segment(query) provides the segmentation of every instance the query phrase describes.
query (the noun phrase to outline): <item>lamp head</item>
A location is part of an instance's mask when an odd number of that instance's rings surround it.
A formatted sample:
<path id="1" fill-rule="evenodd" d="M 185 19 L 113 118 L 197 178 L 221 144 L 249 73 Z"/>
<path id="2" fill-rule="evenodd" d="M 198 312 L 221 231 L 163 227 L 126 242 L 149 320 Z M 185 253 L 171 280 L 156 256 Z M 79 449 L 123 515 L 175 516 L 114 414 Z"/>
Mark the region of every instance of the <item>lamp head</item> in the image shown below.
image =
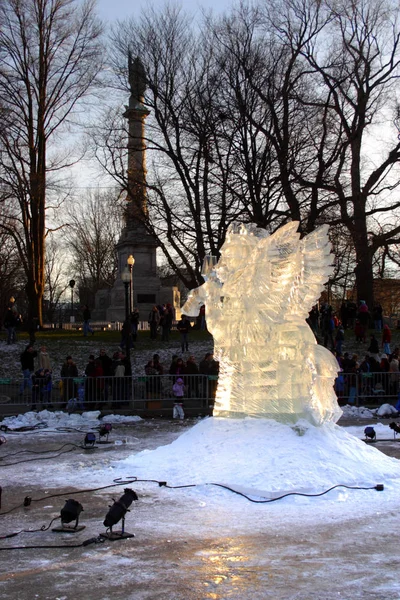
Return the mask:
<path id="1" fill-rule="evenodd" d="M 107 514 L 103 523 L 106 528 L 111 528 L 119 522 L 125 515 L 133 501 L 139 500 L 135 491 L 129 488 L 126 488 L 122 497 L 117 501 L 114 500 L 114 504 L 110 506 Z"/>
<path id="2" fill-rule="evenodd" d="M 370 439 L 372 440 L 376 438 L 376 433 L 373 427 L 369 426 L 364 429 L 364 431 L 365 437 Z"/>
<path id="3" fill-rule="evenodd" d="M 397 423 L 393 422 L 389 424 L 390 430 L 391 428 L 394 432 L 395 433 L 400 433 L 400 427 Z"/>
<path id="4" fill-rule="evenodd" d="M 96 435 L 92 432 L 88 432 L 85 437 L 84 440 L 84 447 L 93 447 L 95 443 L 96 439 Z"/>
<path id="5" fill-rule="evenodd" d="M 101 425 L 99 429 L 99 433 L 100 437 L 102 437 L 108 435 L 112 430 L 112 424 L 110 423 L 105 423 Z"/>
<path id="6" fill-rule="evenodd" d="M 60 513 L 61 519 L 62 524 L 69 523 L 74 520 L 77 521 L 81 512 L 83 511 L 82 505 L 77 501 L 73 499 L 68 499 L 65 504 Z"/>

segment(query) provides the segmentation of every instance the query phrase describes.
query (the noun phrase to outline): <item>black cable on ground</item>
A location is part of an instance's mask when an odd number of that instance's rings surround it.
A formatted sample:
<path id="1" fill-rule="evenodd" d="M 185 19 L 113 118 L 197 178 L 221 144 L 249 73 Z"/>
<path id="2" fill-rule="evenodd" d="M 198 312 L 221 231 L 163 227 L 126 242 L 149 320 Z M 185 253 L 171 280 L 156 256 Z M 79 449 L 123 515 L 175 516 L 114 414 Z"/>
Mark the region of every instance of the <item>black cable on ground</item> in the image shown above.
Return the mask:
<path id="1" fill-rule="evenodd" d="M 75 495 L 100 491 L 123 485 L 128 485 L 132 483 L 155 483 L 160 487 L 165 487 L 169 489 L 180 489 L 198 487 L 205 485 L 215 486 L 220 487 L 241 496 L 254 503 L 270 503 L 291 496 L 318 497 L 326 494 L 336 488 L 341 487 L 353 490 L 372 490 L 383 491 L 384 487 L 382 483 L 374 486 L 367 487 L 357 486 L 350 486 L 343 484 L 338 484 L 320 493 L 310 494 L 299 492 L 289 492 L 278 497 L 270 499 L 256 500 L 247 495 L 224 484 L 215 483 L 211 482 L 202 484 L 190 484 L 175 486 L 168 485 L 166 481 L 162 481 L 151 479 L 139 479 L 135 476 L 129 476 L 123 479 L 119 478 L 113 479 L 114 483 L 108 485 L 95 488 L 68 491 L 55 494 L 48 495 L 44 497 L 34 499 L 27 497 L 22 504 L 16 506 L 6 511 L 1 512 L 0 516 L 6 515 L 19 508 L 28 506 L 34 502 L 39 502 L 53 498 L 71 495 Z"/>
<path id="2" fill-rule="evenodd" d="M 40 549 L 59 549 L 78 548 L 85 547 L 93 543 L 98 544 L 103 543 L 106 539 L 99 536 L 91 538 L 79 544 L 69 545 L 34 545 L 30 546 L 0 547 L 0 551 L 13 550 Z"/>
<path id="3" fill-rule="evenodd" d="M 44 497 L 33 499 L 35 498 L 26 497 L 23 503 L 19 505 L 15 506 L 7 511 L 1 512 L 0 515 L 1 516 L 8 514 L 19 508 L 30 506 L 31 503 L 36 502 L 46 501 L 51 498 L 55 498 L 70 495 L 76 495 L 86 493 L 94 492 L 115 487 L 122 485 L 127 485 L 134 482 L 138 481 L 136 477 L 132 476 L 124 479 L 119 478 L 114 480 L 115 483 L 95 488 L 86 489 L 63 492 L 55 494 L 48 495 Z M 157 480 L 153 482 L 158 483 Z"/>
<path id="4" fill-rule="evenodd" d="M 46 460 L 50 459 L 55 458 L 64 454 L 72 451 L 76 448 L 74 447 L 83 448 L 80 446 L 74 445 L 70 448 L 62 452 L 59 452 L 56 454 L 53 453 L 58 451 L 57 450 L 51 451 L 45 451 L 53 454 L 50 456 L 43 456 L 35 458 L 30 459 L 26 459 L 18 461 L 15 461 L 11 463 L 5 464 L 0 463 L 0 467 L 6 467 L 29 462 L 41 460 Z M 66 443 L 63 447 L 67 445 L 71 445 Z"/>
<path id="5" fill-rule="evenodd" d="M 21 534 L 22 533 L 34 533 L 47 531 L 51 526 L 55 520 L 60 519 L 61 515 L 56 516 L 58 517 L 53 518 L 50 522 L 48 526 L 44 525 L 38 529 L 32 530 L 22 530 L 1 536 L 0 535 L 0 540 L 8 539 L 14 537 Z"/>
<path id="6" fill-rule="evenodd" d="M 31 450 L 22 450 L 7 454 L 8 455 L 0 456 L 0 461 L 5 459 L 11 456 L 15 456 L 19 454 L 27 453 L 32 454 L 44 454 L 57 452 L 62 450 L 64 447 L 68 446 L 81 447 L 77 444 L 73 443 L 69 443 L 67 442 L 60 447 L 53 450 L 43 450 L 39 451 Z"/>
<path id="7" fill-rule="evenodd" d="M 326 494 L 336 488 L 341 487 L 348 489 L 355 490 L 372 490 L 383 491 L 383 485 L 379 484 L 369 487 L 354 486 L 350 486 L 343 484 L 339 484 L 335 485 L 328 489 L 320 493 L 310 494 L 298 492 L 289 492 L 278 497 L 270 499 L 258 500 L 253 499 L 247 495 L 241 492 L 231 488 L 227 485 L 215 483 L 208 483 L 204 485 L 212 485 L 220 487 L 239 495 L 254 503 L 270 503 L 291 496 L 316 497 L 322 496 Z"/>

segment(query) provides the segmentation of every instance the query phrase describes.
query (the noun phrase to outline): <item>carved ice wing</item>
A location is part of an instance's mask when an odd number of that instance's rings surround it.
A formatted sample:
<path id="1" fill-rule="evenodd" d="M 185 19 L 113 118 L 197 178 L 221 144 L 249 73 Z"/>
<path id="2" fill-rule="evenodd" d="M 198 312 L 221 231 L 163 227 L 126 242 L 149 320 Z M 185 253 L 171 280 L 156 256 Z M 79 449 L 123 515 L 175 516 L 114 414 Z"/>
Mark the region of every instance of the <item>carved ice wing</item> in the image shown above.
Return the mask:
<path id="1" fill-rule="evenodd" d="M 325 285 L 333 271 L 331 248 L 328 236 L 329 225 L 323 225 L 302 239 L 300 243 L 300 262 L 298 266 L 298 271 L 292 292 L 288 314 L 295 314 L 306 318 L 313 305 L 317 302 Z"/>
<path id="2" fill-rule="evenodd" d="M 299 222 L 291 222 L 277 230 L 270 238 L 260 239 L 257 249 L 258 250 L 256 275 L 258 280 L 257 290 L 260 302 L 262 302 L 264 311 L 274 320 L 284 317 L 287 311 L 288 300 L 291 294 L 298 271 L 297 265 L 300 253 L 300 237 L 297 231 Z"/>

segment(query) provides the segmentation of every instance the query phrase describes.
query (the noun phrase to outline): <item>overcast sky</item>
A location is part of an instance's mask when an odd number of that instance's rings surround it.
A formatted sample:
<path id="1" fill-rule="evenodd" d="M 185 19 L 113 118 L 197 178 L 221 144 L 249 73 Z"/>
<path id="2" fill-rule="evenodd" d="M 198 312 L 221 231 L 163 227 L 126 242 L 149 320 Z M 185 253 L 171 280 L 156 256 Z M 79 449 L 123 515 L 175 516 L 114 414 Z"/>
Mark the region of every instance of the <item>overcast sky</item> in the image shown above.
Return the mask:
<path id="1" fill-rule="evenodd" d="M 99 14 L 102 18 L 110 21 L 122 19 L 139 14 L 141 9 L 151 4 L 155 7 L 161 7 L 165 5 L 165 0 L 155 0 L 149 2 L 134 0 L 98 0 L 98 8 Z M 201 8 L 212 9 L 217 12 L 221 12 L 232 5 L 232 0 L 182 0 L 176 3 L 191 12 L 195 12 Z"/>

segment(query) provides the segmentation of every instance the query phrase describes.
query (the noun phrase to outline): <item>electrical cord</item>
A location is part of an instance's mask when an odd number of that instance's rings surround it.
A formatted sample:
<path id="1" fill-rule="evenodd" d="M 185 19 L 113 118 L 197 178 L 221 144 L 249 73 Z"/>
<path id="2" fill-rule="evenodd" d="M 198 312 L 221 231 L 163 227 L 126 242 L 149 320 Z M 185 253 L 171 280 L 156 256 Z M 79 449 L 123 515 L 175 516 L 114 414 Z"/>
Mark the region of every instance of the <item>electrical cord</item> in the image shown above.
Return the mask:
<path id="1" fill-rule="evenodd" d="M 70 443 L 63 444 L 60 448 L 52 450 L 35 451 L 33 450 L 23 450 L 13 453 L 6 455 L 0 457 L 0 467 L 12 466 L 17 464 L 21 464 L 27 462 L 31 462 L 37 460 L 45 460 L 51 458 L 55 458 L 63 454 L 71 451 L 75 448 L 87 450 L 100 447 L 96 446 L 86 446 L 73 443 L 69 442 Z M 41 454 L 52 454 L 52 456 L 42 456 L 37 458 L 27 459 L 16 461 L 6 464 L 2 464 L 2 460 L 22 453 Z M 67 446 L 71 446 L 71 448 L 62 452 L 59 451 Z M 58 455 L 53 453 L 58 452 Z"/>
<path id="2" fill-rule="evenodd" d="M 5 464 L 0 463 L 0 467 L 6 467 L 29 462 L 40 460 L 47 460 L 53 458 L 59 457 L 63 454 L 73 451 L 76 447 L 83 448 L 80 446 L 74 445 L 70 448 L 62 452 L 59 452 L 56 454 L 53 453 L 58 451 L 57 450 L 51 451 L 46 451 L 48 452 L 52 452 L 52 456 L 44 456 L 30 459 L 26 459 L 18 461 L 15 461 L 11 463 Z M 65 444 L 68 445 L 70 444 Z"/>
<path id="3" fill-rule="evenodd" d="M 343 484 L 339 484 L 335 485 L 330 488 L 319 493 L 311 494 L 296 492 L 289 492 L 278 497 L 269 499 L 260 500 L 256 500 L 245 494 L 237 490 L 233 489 L 228 486 L 223 484 L 213 483 L 208 483 L 204 485 L 212 485 L 220 487 L 239 495 L 254 503 L 270 503 L 291 496 L 316 497 L 322 496 L 326 494 L 336 488 L 341 487 L 348 489 L 355 490 L 372 490 L 383 491 L 383 484 L 378 484 L 374 486 L 368 487 L 354 486 L 350 486 Z"/>
<path id="4" fill-rule="evenodd" d="M 270 499 L 256 500 L 247 495 L 224 484 L 215 483 L 195 484 L 190 484 L 175 486 L 168 485 L 166 481 L 161 481 L 153 479 L 139 479 L 135 476 L 129 476 L 125 478 L 119 478 L 113 479 L 114 483 L 104 486 L 93 488 L 63 492 L 55 494 L 48 495 L 44 497 L 34 499 L 29 497 L 25 498 L 23 503 L 12 508 L 7 511 L 0 512 L 0 516 L 8 514 L 19 508 L 29 506 L 31 503 L 44 501 L 53 498 L 65 496 L 73 494 L 75 495 L 100 491 L 123 485 L 128 485 L 132 483 L 155 483 L 160 487 L 164 487 L 170 489 L 180 489 L 198 487 L 202 485 L 207 485 L 220 487 L 238 495 L 254 503 L 271 503 L 289 496 L 318 497 L 326 494 L 336 488 L 341 487 L 353 490 L 371 490 L 384 491 L 384 484 L 378 484 L 374 486 L 367 487 L 357 486 L 350 486 L 343 484 L 338 484 L 320 493 L 310 494 L 299 492 L 289 492 L 278 497 Z"/>
<path id="5" fill-rule="evenodd" d="M 0 540 L 8 539 L 16 536 L 21 534 L 22 533 L 34 533 L 47 531 L 51 526 L 55 520 L 60 519 L 61 515 L 56 516 L 58 517 L 53 518 L 50 522 L 48 526 L 44 525 L 41 528 L 33 530 L 22 530 L 1 536 L 0 535 Z"/>
<path id="6" fill-rule="evenodd" d="M 161 487 L 165 487 L 169 489 L 177 489 L 199 487 L 202 485 L 210 485 L 220 487 L 241 496 L 254 503 L 261 504 L 274 502 L 290 496 L 317 497 L 322 496 L 339 487 L 352 490 L 369 490 L 384 491 L 384 484 L 378 484 L 374 486 L 349 486 L 345 484 L 337 484 L 319 493 L 311 494 L 299 492 L 289 492 L 275 498 L 260 500 L 256 500 L 244 493 L 234 489 L 227 485 L 213 482 L 202 484 L 191 484 L 176 486 L 169 486 L 166 481 L 162 481 L 150 479 L 139 479 L 135 476 L 129 476 L 125 479 L 120 478 L 114 479 L 114 483 L 96 488 L 74 491 L 74 495 L 82 493 L 98 491 L 135 482 L 138 483 L 156 483 Z M 84 547 L 93 543 L 101 543 L 106 540 L 100 536 L 86 540 L 80 544 L 72 545 L 30 546 L 0 547 L 0 550 L 38 549 L 61 548 L 77 548 Z M 0 514 L 5 515 L 22 506 L 28 506 L 33 502 L 39 502 L 51 498 L 63 496 L 72 494 L 69 492 L 62 493 L 49 495 L 43 498 L 33 499 L 29 498 L 29 503 L 25 497 L 24 503 Z M 0 536 L 0 540 L 9 539 L 23 533 L 30 533 L 47 531 L 55 520 L 62 516 L 58 515 L 50 523 L 47 527 L 43 525 L 39 530 L 23 530 L 2 536 Z"/>
<path id="7" fill-rule="evenodd" d="M 44 497 L 33 499 L 35 498 L 27 497 L 26 496 L 23 503 L 13 507 L 7 511 L 0 512 L 0 516 L 8 514 L 19 508 L 26 507 L 30 506 L 33 502 L 37 502 L 46 501 L 51 498 L 55 498 L 70 495 L 76 495 L 86 493 L 94 492 L 115 487 L 122 485 L 127 485 L 134 482 L 138 481 L 137 477 L 133 476 L 124 479 L 120 478 L 115 479 L 113 484 L 108 485 L 95 488 L 86 489 L 63 492 L 55 494 L 48 495 Z M 154 480 L 155 483 L 159 483 L 158 482 Z M 153 481 L 152 479 L 147 481 Z"/>
<path id="8" fill-rule="evenodd" d="M 34 454 L 44 454 L 57 452 L 63 449 L 64 447 L 69 446 L 80 447 L 76 444 L 72 443 L 66 443 L 61 446 L 61 447 L 54 450 L 44 450 L 40 451 L 30 450 L 22 450 L 8 454 L 9 455 L 0 456 L 0 461 L 5 459 L 11 456 L 15 456 L 19 454 L 27 453 Z"/>
<path id="9" fill-rule="evenodd" d="M 79 544 L 69 545 L 44 545 L 20 546 L 0 547 L 0 551 L 16 550 L 37 549 L 57 549 L 78 548 L 82 548 L 94 543 L 97 544 L 104 543 L 106 539 L 100 536 L 90 538 Z"/>

